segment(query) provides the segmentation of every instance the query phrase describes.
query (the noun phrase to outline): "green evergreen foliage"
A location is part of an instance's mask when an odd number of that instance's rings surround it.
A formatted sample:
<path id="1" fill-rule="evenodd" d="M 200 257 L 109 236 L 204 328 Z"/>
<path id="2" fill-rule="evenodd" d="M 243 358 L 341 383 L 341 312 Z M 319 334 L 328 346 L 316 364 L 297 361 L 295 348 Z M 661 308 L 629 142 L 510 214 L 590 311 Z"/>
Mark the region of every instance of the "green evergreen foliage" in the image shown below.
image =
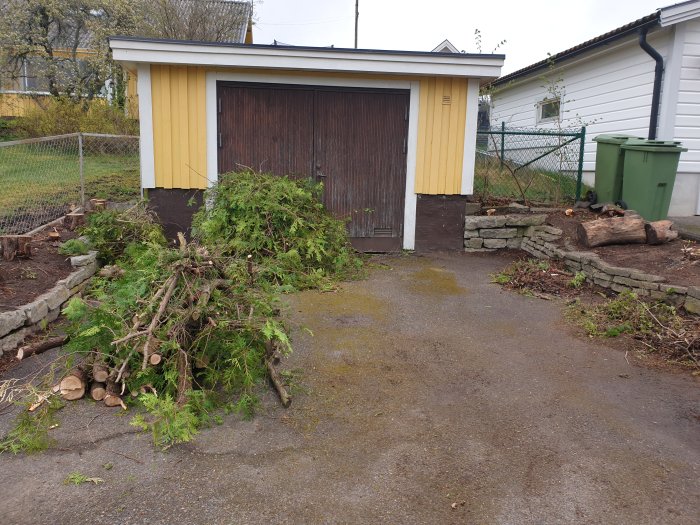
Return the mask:
<path id="1" fill-rule="evenodd" d="M 89 252 L 89 247 L 86 243 L 79 239 L 69 239 L 60 245 L 58 250 L 59 254 L 66 256 L 72 256 L 85 255 Z"/>
<path id="2" fill-rule="evenodd" d="M 131 243 L 144 243 L 162 246 L 166 244 L 162 229 L 156 222 L 153 216 L 147 209 L 145 203 L 140 203 L 125 211 L 107 210 L 89 214 L 86 219 L 86 226 L 80 230 L 81 234 L 87 236 L 98 253 L 99 260 L 106 264 L 111 264 L 116 261 Z"/>
<path id="3" fill-rule="evenodd" d="M 217 185 L 208 191 L 205 200 L 211 205 L 202 209 L 195 217 L 194 228 L 196 236 L 206 245 L 225 255 L 243 258 L 251 255 L 259 266 L 258 278 L 280 286 L 287 290 L 330 286 L 333 280 L 351 277 L 357 274 L 363 265 L 349 244 L 344 222 L 333 218 L 319 200 L 324 186 L 306 181 L 247 171 L 229 173 L 221 176 Z"/>

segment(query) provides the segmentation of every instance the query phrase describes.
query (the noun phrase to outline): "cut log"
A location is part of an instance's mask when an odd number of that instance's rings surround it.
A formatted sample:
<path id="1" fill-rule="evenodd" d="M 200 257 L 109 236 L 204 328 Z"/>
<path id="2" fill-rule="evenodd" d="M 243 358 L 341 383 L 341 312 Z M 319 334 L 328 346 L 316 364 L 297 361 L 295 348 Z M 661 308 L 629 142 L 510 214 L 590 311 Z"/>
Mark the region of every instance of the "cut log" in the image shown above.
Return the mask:
<path id="1" fill-rule="evenodd" d="M 270 380 L 275 388 L 279 396 L 282 406 L 286 408 L 290 406 L 292 399 L 288 393 L 279 374 L 277 370 L 272 363 L 270 359 L 265 360 Z"/>
<path id="2" fill-rule="evenodd" d="M 655 245 L 666 243 L 678 238 L 679 234 L 677 230 L 672 230 L 673 222 L 669 220 L 664 220 L 644 224 L 647 236 L 647 240 L 648 244 Z"/>
<path id="3" fill-rule="evenodd" d="M 90 389 L 90 394 L 93 400 L 98 401 L 104 400 L 107 393 L 105 384 L 101 382 L 93 382 Z"/>
<path id="4" fill-rule="evenodd" d="M 60 383 L 60 393 L 64 400 L 76 400 L 82 398 L 85 394 L 87 383 L 87 378 L 85 372 L 80 368 L 74 368 L 71 372 L 62 379 Z"/>
<path id="5" fill-rule="evenodd" d="M 119 395 L 114 394 L 107 392 L 103 399 L 105 406 L 110 407 L 115 407 L 119 406 L 126 410 L 127 408 L 122 399 Z"/>
<path id="6" fill-rule="evenodd" d="M 21 360 L 35 354 L 40 354 L 48 350 L 65 344 L 68 340 L 68 336 L 57 336 L 46 340 L 40 341 L 27 345 L 21 347 L 18 351 L 16 356 L 17 360 Z"/>
<path id="7" fill-rule="evenodd" d="M 159 364 L 162 360 L 162 355 L 158 353 L 154 353 L 149 356 L 149 361 L 151 365 L 155 366 Z"/>
<path id="8" fill-rule="evenodd" d="M 647 238 L 643 219 L 634 217 L 615 217 L 617 218 L 601 219 L 578 224 L 577 232 L 578 238 L 580 243 L 589 248 L 613 244 L 641 244 L 646 243 Z"/>
<path id="9" fill-rule="evenodd" d="M 25 235 L 2 235 L 0 238 L 0 245 L 2 249 L 3 258 L 7 261 L 12 261 L 17 256 L 31 257 L 31 245 L 32 237 Z"/>
<path id="10" fill-rule="evenodd" d="M 96 360 L 92 367 L 92 376 L 93 380 L 99 383 L 105 383 L 109 376 L 109 370 L 107 366 L 101 360 Z"/>
<path id="11" fill-rule="evenodd" d="M 84 213 L 80 212 L 72 212 L 65 215 L 63 223 L 65 228 L 72 231 L 81 226 L 85 223 L 85 217 Z"/>

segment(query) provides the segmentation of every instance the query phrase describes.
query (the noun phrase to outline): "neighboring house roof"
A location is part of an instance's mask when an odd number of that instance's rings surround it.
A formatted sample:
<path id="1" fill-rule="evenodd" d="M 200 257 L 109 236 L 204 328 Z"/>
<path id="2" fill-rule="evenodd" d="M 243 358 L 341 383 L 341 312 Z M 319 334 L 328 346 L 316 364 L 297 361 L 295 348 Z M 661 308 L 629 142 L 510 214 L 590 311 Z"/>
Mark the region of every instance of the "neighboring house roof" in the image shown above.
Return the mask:
<path id="1" fill-rule="evenodd" d="M 561 52 L 514 72 L 496 79 L 491 86 L 501 86 L 517 79 L 547 68 L 553 63 L 559 64 L 563 61 L 573 58 L 583 53 L 636 33 L 642 28 L 657 25 L 664 27 L 678 23 L 700 16 L 700 0 L 690 0 L 658 9 L 653 13 Z"/>
<path id="2" fill-rule="evenodd" d="M 496 79 L 491 85 L 496 86 L 502 85 L 519 78 L 540 70 L 548 68 L 553 63 L 560 63 L 565 60 L 569 59 L 595 48 L 607 44 L 636 32 L 643 27 L 656 24 L 659 18 L 659 11 L 649 15 L 599 36 L 561 52 L 509 74 Z"/>
<path id="3" fill-rule="evenodd" d="M 446 39 L 433 49 L 432 52 L 449 53 L 459 53 L 459 50 L 447 39 Z"/>

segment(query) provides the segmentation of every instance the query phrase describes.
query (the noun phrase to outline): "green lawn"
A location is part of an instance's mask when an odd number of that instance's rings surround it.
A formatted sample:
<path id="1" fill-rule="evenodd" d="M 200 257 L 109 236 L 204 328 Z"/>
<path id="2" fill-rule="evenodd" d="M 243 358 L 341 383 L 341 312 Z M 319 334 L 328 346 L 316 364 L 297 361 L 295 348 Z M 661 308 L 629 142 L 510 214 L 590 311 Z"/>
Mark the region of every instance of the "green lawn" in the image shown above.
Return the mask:
<path id="1" fill-rule="evenodd" d="M 495 158 L 477 155 L 475 169 L 474 194 L 478 196 L 483 200 L 508 198 L 517 199 L 522 199 L 518 182 L 524 191 L 527 200 L 536 203 L 559 205 L 573 203 L 575 199 L 577 182 L 575 176 L 564 173 L 526 168 L 517 171 L 514 177 L 508 169 L 500 166 L 500 162 Z M 583 196 L 589 188 L 584 185 L 580 191 Z"/>
<path id="2" fill-rule="evenodd" d="M 51 148 L 46 142 L 37 144 L 0 147 L 0 230 L 8 230 L 7 225 L 17 222 L 17 216 L 30 214 L 36 218 L 28 222 L 49 220 L 70 204 L 78 204 L 80 200 L 80 179 L 77 147 L 63 146 L 59 152 L 57 147 Z M 107 154 L 87 152 L 84 159 L 85 194 L 87 199 L 93 197 L 106 198 L 116 201 L 124 201 L 138 197 L 140 191 L 139 176 L 139 154 Z"/>

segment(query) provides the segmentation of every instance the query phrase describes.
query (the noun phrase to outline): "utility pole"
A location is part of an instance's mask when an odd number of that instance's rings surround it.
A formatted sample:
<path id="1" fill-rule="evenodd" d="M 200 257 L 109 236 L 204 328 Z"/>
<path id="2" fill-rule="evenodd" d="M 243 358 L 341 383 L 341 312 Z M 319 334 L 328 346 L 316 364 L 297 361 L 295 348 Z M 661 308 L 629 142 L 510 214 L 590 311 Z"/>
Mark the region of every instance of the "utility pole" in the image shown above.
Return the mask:
<path id="1" fill-rule="evenodd" d="M 359 0 L 355 0 L 355 35 L 354 46 L 356 50 L 358 47 L 358 30 L 359 8 Z"/>

